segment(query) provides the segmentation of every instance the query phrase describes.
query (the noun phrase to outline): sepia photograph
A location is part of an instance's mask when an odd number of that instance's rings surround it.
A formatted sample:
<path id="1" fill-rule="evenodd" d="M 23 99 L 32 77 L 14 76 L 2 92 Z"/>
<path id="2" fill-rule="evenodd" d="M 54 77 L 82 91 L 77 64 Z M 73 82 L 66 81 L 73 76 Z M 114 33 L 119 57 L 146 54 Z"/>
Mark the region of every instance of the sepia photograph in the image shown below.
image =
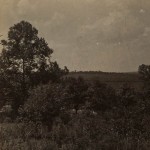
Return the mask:
<path id="1" fill-rule="evenodd" d="M 150 0 L 0 0 L 0 150 L 150 150 Z"/>

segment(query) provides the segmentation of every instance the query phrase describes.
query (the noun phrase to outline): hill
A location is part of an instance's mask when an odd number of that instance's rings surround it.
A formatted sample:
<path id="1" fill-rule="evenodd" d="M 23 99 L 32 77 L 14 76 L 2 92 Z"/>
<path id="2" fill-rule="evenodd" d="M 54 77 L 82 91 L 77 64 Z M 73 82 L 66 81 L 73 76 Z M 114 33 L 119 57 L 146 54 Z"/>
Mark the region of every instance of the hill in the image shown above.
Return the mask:
<path id="1" fill-rule="evenodd" d="M 143 85 L 143 83 L 139 76 L 140 75 L 136 72 L 121 73 L 111 72 L 103 72 L 97 71 L 99 72 L 93 71 L 86 72 L 88 71 L 84 72 L 71 72 L 66 76 L 71 77 L 77 78 L 78 77 L 82 77 L 86 80 L 90 82 L 90 81 L 99 80 L 100 82 L 108 84 L 108 85 L 113 87 L 113 88 L 117 89 L 121 87 L 125 84 L 126 84 L 138 90 L 142 90 L 141 89 Z"/>

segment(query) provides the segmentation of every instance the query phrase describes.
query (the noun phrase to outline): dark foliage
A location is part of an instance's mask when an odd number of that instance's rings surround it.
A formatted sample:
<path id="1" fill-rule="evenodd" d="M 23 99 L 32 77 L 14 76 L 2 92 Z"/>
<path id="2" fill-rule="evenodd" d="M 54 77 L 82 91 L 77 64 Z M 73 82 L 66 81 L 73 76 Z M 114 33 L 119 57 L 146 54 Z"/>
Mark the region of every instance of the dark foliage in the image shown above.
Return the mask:
<path id="1" fill-rule="evenodd" d="M 53 51 L 48 45 L 44 38 L 39 38 L 38 35 L 38 30 L 32 26 L 29 22 L 24 21 L 20 21 L 22 22 L 16 24 L 9 29 L 8 36 L 8 40 L 2 40 L 1 42 L 3 46 L 3 49 L 0 58 L 0 80 L 1 84 L 0 91 L 2 91 L 1 98 L 1 105 L 4 105 L 4 101 L 5 102 L 9 101 L 13 107 L 14 111 L 18 112 L 17 111 L 20 105 L 23 105 L 26 100 L 28 96 L 28 90 L 40 84 L 45 84 L 51 81 L 55 82 L 59 81 L 62 76 L 67 74 L 68 72 L 67 66 L 63 69 L 61 69 L 57 63 L 58 62 L 51 62 L 50 58 Z"/>

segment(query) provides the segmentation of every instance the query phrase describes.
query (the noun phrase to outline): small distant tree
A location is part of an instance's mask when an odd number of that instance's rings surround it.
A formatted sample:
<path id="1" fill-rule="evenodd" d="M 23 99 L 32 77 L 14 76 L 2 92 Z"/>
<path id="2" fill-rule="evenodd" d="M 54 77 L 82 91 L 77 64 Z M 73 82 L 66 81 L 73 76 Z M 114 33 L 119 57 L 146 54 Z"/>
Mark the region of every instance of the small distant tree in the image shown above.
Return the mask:
<path id="1" fill-rule="evenodd" d="M 138 69 L 138 74 L 139 72 L 140 77 L 142 80 L 144 84 L 143 89 L 144 94 L 147 98 L 148 95 L 150 98 L 150 65 L 147 65 L 143 64 L 141 65 L 140 65 Z"/>
<path id="2" fill-rule="evenodd" d="M 65 94 L 63 95 L 66 107 L 69 107 L 66 109 L 75 109 L 76 113 L 77 113 L 77 112 L 80 108 L 84 107 L 87 99 L 87 92 L 89 87 L 88 83 L 82 78 L 80 77 L 76 79 L 74 78 L 66 78 L 68 79 L 64 80 L 65 86 Z"/>
<path id="3" fill-rule="evenodd" d="M 141 101 L 141 105 L 143 105 L 144 109 L 143 109 L 145 112 L 145 114 L 149 114 L 150 112 L 150 99 L 149 101 L 150 97 L 150 65 L 145 65 L 143 64 L 139 66 L 139 68 L 138 73 L 139 71 L 140 76 L 144 83 L 144 87 L 142 91 L 141 90 L 142 97 L 140 103 Z"/>
<path id="4" fill-rule="evenodd" d="M 147 82 L 150 82 L 150 65 L 145 65 L 143 64 L 139 66 L 138 71 L 141 76 L 142 79 Z"/>
<path id="5" fill-rule="evenodd" d="M 122 87 L 119 89 L 117 94 L 118 98 L 118 103 L 119 107 L 123 110 L 123 108 L 128 109 L 134 107 L 137 103 L 137 102 L 136 98 L 137 94 L 134 88 L 131 87 L 125 84 L 124 83 L 123 87 Z"/>
<path id="6" fill-rule="evenodd" d="M 93 82 L 91 86 L 89 88 L 87 94 L 88 92 L 89 105 L 90 109 L 91 109 L 97 112 L 103 112 L 109 110 L 111 110 L 116 104 L 116 98 L 115 91 L 110 87 L 105 84 L 101 83 L 98 81 L 94 82 Z"/>

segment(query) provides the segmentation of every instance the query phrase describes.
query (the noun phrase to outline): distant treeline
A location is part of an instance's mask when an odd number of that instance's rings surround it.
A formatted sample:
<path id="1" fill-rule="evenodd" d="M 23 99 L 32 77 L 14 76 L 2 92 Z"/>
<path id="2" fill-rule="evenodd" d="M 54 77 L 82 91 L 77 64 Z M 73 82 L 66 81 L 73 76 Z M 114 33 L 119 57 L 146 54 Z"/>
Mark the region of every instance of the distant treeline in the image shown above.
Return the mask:
<path id="1" fill-rule="evenodd" d="M 76 74 L 81 73 L 88 73 L 93 74 L 97 73 L 104 74 L 138 74 L 138 72 L 110 72 L 96 71 L 70 71 L 70 74 L 73 74 L 78 73 Z"/>

